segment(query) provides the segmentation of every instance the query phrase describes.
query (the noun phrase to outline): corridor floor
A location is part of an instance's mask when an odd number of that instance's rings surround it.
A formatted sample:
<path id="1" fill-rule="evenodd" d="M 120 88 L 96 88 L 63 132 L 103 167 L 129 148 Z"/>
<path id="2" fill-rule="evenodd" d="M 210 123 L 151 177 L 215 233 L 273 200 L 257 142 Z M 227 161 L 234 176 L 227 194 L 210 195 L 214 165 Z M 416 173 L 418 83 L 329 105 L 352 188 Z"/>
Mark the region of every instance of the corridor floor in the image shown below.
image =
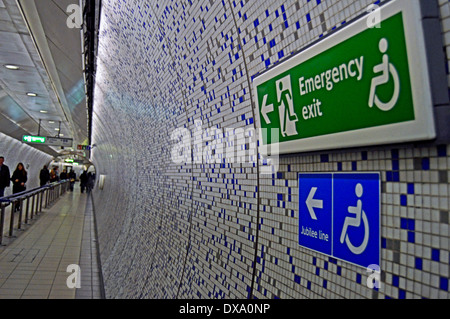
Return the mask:
<path id="1" fill-rule="evenodd" d="M 0 247 L 0 299 L 94 299 L 102 298 L 102 286 L 99 266 L 97 260 L 97 250 L 92 203 L 90 195 L 85 193 L 81 193 L 78 182 L 72 192 L 67 192 L 46 209 L 21 230 L 15 230 L 16 238 L 8 239 L 6 245 Z M 72 288 L 76 282 L 75 276 L 78 275 L 80 288 Z M 75 272 L 69 265 L 77 265 L 79 271 Z"/>

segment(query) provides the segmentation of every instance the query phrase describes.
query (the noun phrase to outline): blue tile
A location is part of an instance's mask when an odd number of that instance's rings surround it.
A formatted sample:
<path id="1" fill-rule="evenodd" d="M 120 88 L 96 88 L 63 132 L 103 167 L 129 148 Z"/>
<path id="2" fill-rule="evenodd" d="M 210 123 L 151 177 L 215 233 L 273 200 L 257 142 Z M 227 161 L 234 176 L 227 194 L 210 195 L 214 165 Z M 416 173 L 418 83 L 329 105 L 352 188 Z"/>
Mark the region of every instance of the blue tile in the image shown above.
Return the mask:
<path id="1" fill-rule="evenodd" d="M 399 169 L 399 161 L 397 160 L 393 160 L 392 163 L 392 167 L 394 171 L 398 171 Z"/>
<path id="2" fill-rule="evenodd" d="M 444 277 L 440 277 L 440 289 L 442 290 L 447 291 L 449 290 L 448 286 L 449 288 L 449 279 Z"/>
<path id="3" fill-rule="evenodd" d="M 368 159 L 368 155 L 367 151 L 365 151 L 361 152 L 362 161 L 363 160 L 367 160 Z"/>
<path id="4" fill-rule="evenodd" d="M 323 162 L 329 162 L 329 155 L 327 154 L 321 154 L 320 157 L 320 161 Z"/>
<path id="5" fill-rule="evenodd" d="M 447 155 L 447 145 L 439 145 L 438 147 L 437 145 L 437 150 L 439 158 L 440 157 L 446 157 Z"/>
<path id="6" fill-rule="evenodd" d="M 417 257 L 415 259 L 415 268 L 421 270 L 422 270 L 422 264 L 423 266 L 422 259 Z"/>
<path id="7" fill-rule="evenodd" d="M 407 196 L 405 195 L 400 195 L 400 202 L 401 206 L 407 206 Z"/>
<path id="8" fill-rule="evenodd" d="M 393 275 L 392 280 L 392 284 L 393 286 L 398 287 L 399 285 L 399 277 L 397 275 Z"/>
<path id="9" fill-rule="evenodd" d="M 425 170 L 429 170 L 430 168 L 430 163 L 429 158 L 423 158 L 421 162 L 422 166 L 422 169 Z"/>
<path id="10" fill-rule="evenodd" d="M 398 149 L 395 149 L 391 150 L 391 155 L 392 159 L 398 159 L 399 157 L 399 153 Z"/>
<path id="11" fill-rule="evenodd" d="M 440 250 L 438 249 L 434 249 L 433 247 L 432 251 L 432 255 L 431 257 L 433 261 L 435 261 L 439 262 L 440 258 Z"/>
<path id="12" fill-rule="evenodd" d="M 407 238 L 408 236 L 408 242 L 413 243 L 415 243 L 415 234 L 414 232 L 408 231 Z"/>
<path id="13" fill-rule="evenodd" d="M 390 171 L 386 171 L 386 180 L 389 181 L 393 181 L 393 175 L 392 173 L 394 172 Z"/>
<path id="14" fill-rule="evenodd" d="M 407 193 L 410 194 L 414 194 L 414 183 L 408 183 L 407 186 Z"/>
<path id="15" fill-rule="evenodd" d="M 408 227 L 407 225 L 408 230 L 413 231 L 415 230 L 415 220 L 413 219 L 408 219 L 407 223 Z"/>
<path id="16" fill-rule="evenodd" d="M 407 229 L 408 225 L 408 220 L 405 218 L 401 218 L 400 228 L 401 227 L 403 229 Z"/>

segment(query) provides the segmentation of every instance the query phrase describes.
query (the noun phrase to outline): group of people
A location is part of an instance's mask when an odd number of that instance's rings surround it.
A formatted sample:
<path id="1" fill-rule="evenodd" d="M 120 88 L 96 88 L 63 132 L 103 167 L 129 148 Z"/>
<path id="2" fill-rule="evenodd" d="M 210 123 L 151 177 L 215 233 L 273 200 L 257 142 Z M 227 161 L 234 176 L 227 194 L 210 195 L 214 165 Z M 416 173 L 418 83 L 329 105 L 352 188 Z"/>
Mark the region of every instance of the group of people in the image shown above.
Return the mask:
<path id="1" fill-rule="evenodd" d="M 93 189 L 95 178 L 95 174 L 91 173 L 93 172 L 86 173 L 88 172 L 84 171 L 83 172 L 80 176 L 80 183 L 81 193 L 83 193 L 85 189 L 88 193 Z"/>
<path id="2" fill-rule="evenodd" d="M 41 187 L 45 185 L 50 182 L 51 183 L 61 180 L 65 180 L 69 179 L 70 181 L 70 191 L 73 191 L 74 184 L 76 180 L 76 174 L 73 169 L 68 173 L 67 172 L 65 168 L 59 177 L 57 174 L 57 167 L 53 168 L 49 171 L 46 165 L 45 164 L 43 168 L 40 172 L 39 179 L 40 177 L 40 185 Z"/>
<path id="3" fill-rule="evenodd" d="M 4 163 L 4 157 L 0 155 L 0 197 L 4 197 L 4 190 L 6 187 L 10 187 L 10 182 L 13 181 L 13 194 L 25 191 L 26 187 L 25 185 L 28 179 L 26 170 L 22 162 L 18 164 L 12 176 L 10 176 L 10 172 L 8 167 Z"/>
<path id="4" fill-rule="evenodd" d="M 18 163 L 18 164 L 11 177 L 10 174 L 9 167 L 4 164 L 4 157 L 0 155 L 0 198 L 4 196 L 4 189 L 10 186 L 11 180 L 13 183 L 13 194 L 19 193 L 25 191 L 26 187 L 25 185 L 28 179 L 27 173 L 23 163 Z M 16 211 L 20 209 L 19 202 L 15 207 Z"/>
<path id="5" fill-rule="evenodd" d="M 14 194 L 22 192 L 26 190 L 26 183 L 28 179 L 27 172 L 23 164 L 19 162 L 11 177 L 9 168 L 4 163 L 4 157 L 0 155 L 0 198 L 4 196 L 5 187 L 10 187 L 11 182 L 12 180 L 13 186 L 12 192 Z M 74 186 L 76 179 L 76 175 L 73 169 L 68 172 L 64 169 L 62 173 L 58 176 L 56 166 L 49 171 L 46 165 L 45 165 L 40 172 L 39 177 L 41 187 L 49 183 L 61 180 L 70 180 L 70 191 L 73 191 Z M 95 174 L 84 171 L 80 176 L 80 182 L 81 194 L 85 191 L 90 192 L 94 186 Z"/>

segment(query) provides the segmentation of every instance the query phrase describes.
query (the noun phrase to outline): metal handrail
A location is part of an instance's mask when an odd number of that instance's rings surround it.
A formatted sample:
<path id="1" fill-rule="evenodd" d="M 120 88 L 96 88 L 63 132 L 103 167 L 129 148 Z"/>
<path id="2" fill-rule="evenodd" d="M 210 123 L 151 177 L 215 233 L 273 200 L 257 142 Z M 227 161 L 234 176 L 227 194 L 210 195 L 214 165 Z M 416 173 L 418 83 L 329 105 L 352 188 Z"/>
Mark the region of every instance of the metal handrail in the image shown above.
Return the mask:
<path id="1" fill-rule="evenodd" d="M 30 219 L 33 219 L 33 212 L 35 217 L 38 213 L 42 213 L 42 208 L 44 200 L 44 193 L 45 195 L 45 208 L 66 192 L 69 186 L 70 182 L 69 180 L 63 180 L 61 181 L 52 183 L 40 187 L 3 197 L 0 198 L 0 246 L 2 243 L 6 208 L 11 204 L 9 235 L 9 237 L 14 237 L 14 215 L 17 202 L 20 202 L 18 226 L 17 229 L 20 230 L 22 229 L 23 203 L 26 199 L 26 207 L 24 224 L 27 224 Z M 29 198 L 32 198 L 31 211 L 29 206 L 30 202 Z"/>

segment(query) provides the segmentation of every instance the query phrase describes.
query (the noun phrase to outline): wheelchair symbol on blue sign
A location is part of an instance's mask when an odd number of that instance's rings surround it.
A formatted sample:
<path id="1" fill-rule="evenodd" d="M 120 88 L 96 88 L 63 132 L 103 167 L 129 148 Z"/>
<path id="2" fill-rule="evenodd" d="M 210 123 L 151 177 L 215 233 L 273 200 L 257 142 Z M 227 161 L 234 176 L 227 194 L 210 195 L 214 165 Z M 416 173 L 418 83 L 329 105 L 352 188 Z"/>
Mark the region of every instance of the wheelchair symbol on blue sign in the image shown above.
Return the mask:
<path id="1" fill-rule="evenodd" d="M 299 174 L 299 245 L 364 267 L 373 264 L 380 264 L 380 173 L 337 173 L 309 174 Z M 321 234 L 330 234 L 330 240 L 321 240 Z"/>
<path id="2" fill-rule="evenodd" d="M 364 252 L 365 248 L 366 249 L 370 234 L 369 231 L 369 226 L 366 214 L 362 208 L 362 202 L 360 198 L 363 193 L 363 186 L 359 183 L 355 187 L 355 192 L 358 198 L 357 202 L 357 206 L 348 206 L 348 212 L 357 216 L 354 217 L 348 216 L 345 219 L 340 238 L 340 242 L 344 244 L 344 239 L 348 247 L 354 254 L 358 255 Z M 360 246 L 356 247 L 352 244 L 347 233 L 348 226 L 360 227 L 362 218 L 364 226 L 364 239 Z"/>

